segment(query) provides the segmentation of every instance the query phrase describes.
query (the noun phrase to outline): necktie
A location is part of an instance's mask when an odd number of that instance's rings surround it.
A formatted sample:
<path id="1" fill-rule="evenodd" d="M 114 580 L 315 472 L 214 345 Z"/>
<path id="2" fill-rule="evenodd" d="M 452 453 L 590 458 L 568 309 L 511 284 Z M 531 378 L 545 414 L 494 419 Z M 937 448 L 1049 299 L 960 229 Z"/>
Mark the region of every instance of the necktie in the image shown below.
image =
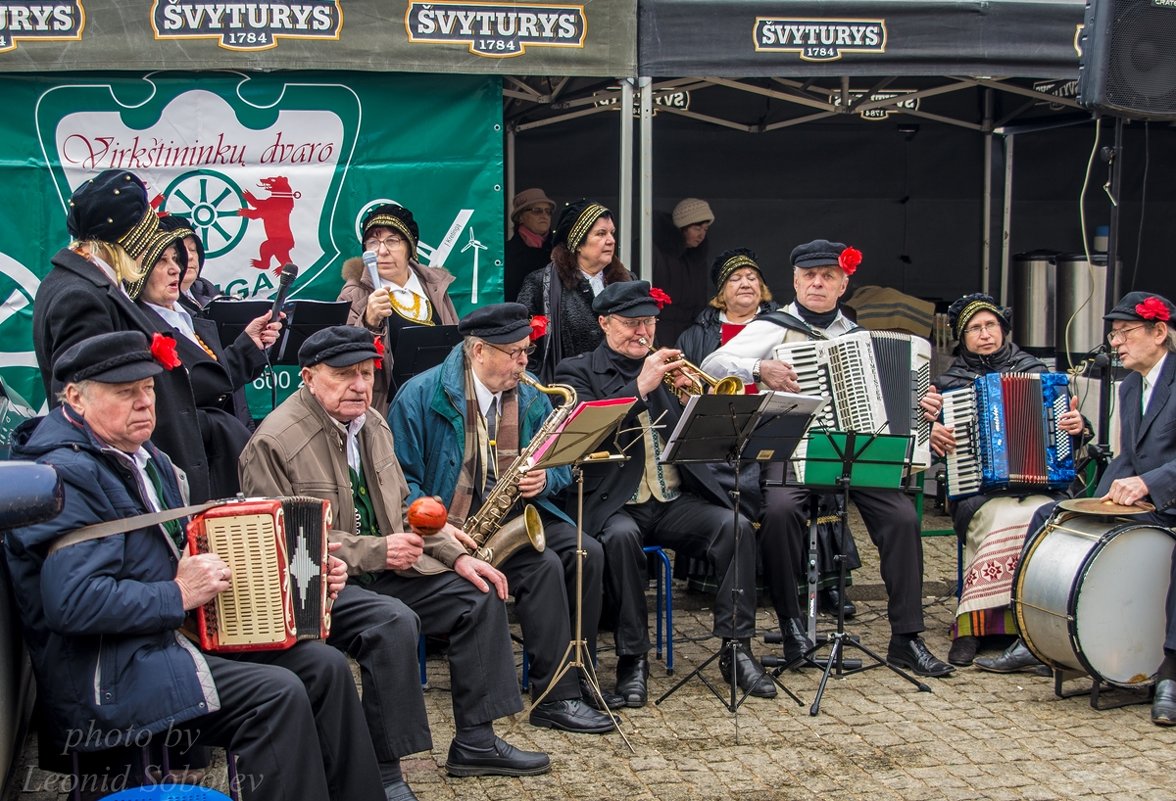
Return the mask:
<path id="1" fill-rule="evenodd" d="M 1142 378 L 1141 393 L 1141 416 L 1145 416 L 1148 400 L 1148 395 L 1149 383 L 1146 376 Z"/>
<path id="2" fill-rule="evenodd" d="M 498 411 L 497 396 L 492 398 L 486 414 L 486 423 L 489 455 L 487 475 L 496 479 L 497 469 L 496 440 L 497 421 Z"/>
<path id="3" fill-rule="evenodd" d="M 146 463 L 145 471 L 155 491 L 160 509 L 163 510 L 167 508 L 163 487 L 162 479 L 155 461 L 149 458 Z M 177 548 L 182 552 L 186 544 L 183 530 L 178 520 L 171 520 L 162 524 L 165 530 Z"/>

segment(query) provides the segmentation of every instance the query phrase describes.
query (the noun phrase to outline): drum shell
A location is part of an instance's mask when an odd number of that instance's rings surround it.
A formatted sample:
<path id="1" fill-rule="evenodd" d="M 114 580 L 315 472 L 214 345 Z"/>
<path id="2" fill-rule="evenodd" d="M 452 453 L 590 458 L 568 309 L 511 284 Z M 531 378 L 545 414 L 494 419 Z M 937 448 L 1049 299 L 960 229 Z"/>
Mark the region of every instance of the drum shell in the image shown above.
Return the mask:
<path id="1" fill-rule="evenodd" d="M 1082 672 L 1104 682 L 1121 687 L 1135 687 L 1150 684 L 1163 658 L 1166 623 L 1165 603 L 1176 535 L 1161 526 L 1134 523 L 1128 520 L 1062 512 L 1056 515 L 1032 537 L 1014 576 L 1012 601 L 1020 633 L 1030 652 L 1052 668 Z"/>

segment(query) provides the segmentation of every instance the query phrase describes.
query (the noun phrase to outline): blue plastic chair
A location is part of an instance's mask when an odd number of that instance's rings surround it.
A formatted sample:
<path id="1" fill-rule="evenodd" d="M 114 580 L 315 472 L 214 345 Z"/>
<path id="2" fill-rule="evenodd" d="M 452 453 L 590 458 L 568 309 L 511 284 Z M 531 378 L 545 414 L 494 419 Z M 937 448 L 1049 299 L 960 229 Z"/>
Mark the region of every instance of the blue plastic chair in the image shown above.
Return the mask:
<path id="1" fill-rule="evenodd" d="M 230 801 L 229 797 L 214 789 L 195 785 L 162 784 L 145 786 L 124 790 L 112 795 L 104 796 L 102 801 Z"/>
<path id="2" fill-rule="evenodd" d="M 645 553 L 656 557 L 659 561 L 656 580 L 657 591 L 656 598 L 656 658 L 661 659 L 663 655 L 663 630 L 665 646 L 665 660 L 667 674 L 673 674 L 674 659 L 673 650 L 673 620 L 672 583 L 673 567 L 670 559 L 661 546 L 654 545 L 643 547 Z"/>

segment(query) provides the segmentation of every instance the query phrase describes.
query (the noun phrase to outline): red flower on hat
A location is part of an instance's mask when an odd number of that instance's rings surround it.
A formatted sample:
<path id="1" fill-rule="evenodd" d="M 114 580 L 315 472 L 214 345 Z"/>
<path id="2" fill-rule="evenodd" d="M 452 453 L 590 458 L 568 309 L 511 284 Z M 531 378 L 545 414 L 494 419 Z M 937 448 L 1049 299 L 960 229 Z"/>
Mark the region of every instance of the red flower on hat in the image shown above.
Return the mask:
<path id="1" fill-rule="evenodd" d="M 530 318 L 531 331 L 530 336 L 530 341 L 534 341 L 546 335 L 549 321 L 547 317 L 543 315 L 536 315 Z"/>
<path id="2" fill-rule="evenodd" d="M 1143 302 L 1136 305 L 1135 309 L 1142 319 L 1149 321 L 1162 321 L 1167 322 L 1170 318 L 1170 313 L 1166 304 L 1158 297 L 1153 296 L 1145 299 Z"/>
<path id="3" fill-rule="evenodd" d="M 660 311 L 664 306 L 672 304 L 672 300 L 670 296 L 660 288 L 652 287 L 650 290 L 650 297 L 657 305 Z"/>
<path id="4" fill-rule="evenodd" d="M 374 369 L 381 369 L 383 366 L 383 357 L 386 351 L 382 336 L 378 335 L 374 337 L 373 345 L 378 355 L 374 360 Z"/>
<path id="5" fill-rule="evenodd" d="M 838 264 L 847 276 L 852 276 L 862 261 L 862 252 L 851 246 L 846 248 L 838 255 Z"/>
<path id="6" fill-rule="evenodd" d="M 173 338 L 157 332 L 153 334 L 150 349 L 152 355 L 165 369 L 169 371 L 182 364 L 176 350 L 176 343 Z"/>

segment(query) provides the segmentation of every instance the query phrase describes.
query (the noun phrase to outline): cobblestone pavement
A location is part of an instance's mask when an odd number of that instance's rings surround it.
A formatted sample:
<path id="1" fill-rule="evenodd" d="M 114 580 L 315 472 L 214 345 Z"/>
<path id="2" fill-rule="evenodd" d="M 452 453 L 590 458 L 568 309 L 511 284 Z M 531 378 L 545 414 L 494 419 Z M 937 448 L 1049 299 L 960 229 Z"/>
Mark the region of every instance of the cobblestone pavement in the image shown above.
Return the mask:
<path id="1" fill-rule="evenodd" d="M 617 736 L 570 735 L 529 726 L 524 716 L 498 725 L 499 733 L 517 746 L 547 750 L 552 756 L 553 771 L 541 777 L 450 779 L 443 767 L 452 727 L 446 663 L 430 657 L 428 702 L 434 751 L 404 760 L 405 774 L 421 801 L 459 799 L 498 801 L 597 799 L 704 801 L 711 799 L 869 799 L 875 801 L 933 799 L 1085 799 L 1166 801 L 1176 796 L 1170 765 L 1176 731 L 1152 725 L 1145 704 L 1096 712 L 1085 697 L 1055 698 L 1052 680 L 1028 674 L 1002 677 L 967 668 L 944 680 L 928 680 L 932 693 L 920 692 L 884 667 L 830 682 L 817 717 L 808 715 L 820 674 L 812 668 L 781 678 L 805 703 L 800 708 L 781 693 L 775 700 L 749 699 L 734 716 L 696 679 L 658 706 L 651 702 L 709 655 L 716 642 L 703 638 L 710 627 L 709 599 L 675 590 L 675 676 L 667 676 L 663 664 L 654 662 L 648 707 L 620 713 L 633 751 Z M 953 616 L 956 557 L 954 537 L 924 538 L 927 644 L 943 659 L 949 646 L 947 630 Z M 864 563 L 850 591 L 860 613 L 846 628 L 884 656 L 889 634 L 876 554 L 860 525 L 854 528 Z M 24 801 L 57 801 L 64 794 L 36 790 L 55 778 L 29 766 L 36 759 L 29 750 L 19 770 L 14 798 Z M 603 634 L 599 669 L 606 683 L 611 683 L 615 659 Z M 762 630 L 776 626 L 770 610 L 761 607 L 757 621 Z M 946 519 L 928 517 L 923 528 L 947 528 Z M 1066 683 L 1066 690 L 1089 687 L 1086 680 Z M 721 683 L 716 664 L 707 673 Z M 223 784 L 223 770 L 211 776 Z"/>

